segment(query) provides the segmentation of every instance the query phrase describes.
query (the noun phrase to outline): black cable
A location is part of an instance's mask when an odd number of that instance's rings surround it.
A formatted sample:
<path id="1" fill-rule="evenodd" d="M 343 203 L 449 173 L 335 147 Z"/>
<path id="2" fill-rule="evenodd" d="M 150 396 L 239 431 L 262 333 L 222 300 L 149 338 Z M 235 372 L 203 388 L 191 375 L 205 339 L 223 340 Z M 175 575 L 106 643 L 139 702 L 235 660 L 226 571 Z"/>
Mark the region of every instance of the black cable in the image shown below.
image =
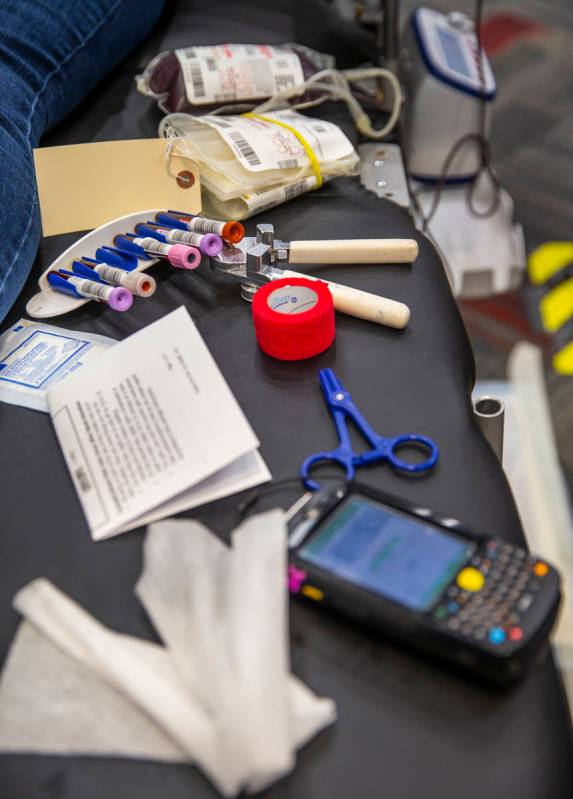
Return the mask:
<path id="1" fill-rule="evenodd" d="M 242 522 L 250 509 L 264 497 L 290 484 L 295 483 L 297 488 L 301 490 L 301 477 L 297 476 L 274 481 L 262 487 L 255 488 L 247 498 L 243 502 L 239 504 L 237 509 L 238 517 L 238 523 Z"/>
<path id="2" fill-rule="evenodd" d="M 481 30 L 483 13 L 484 0 L 476 0 L 474 19 L 474 25 L 478 46 L 478 57 L 477 61 L 480 84 L 480 100 L 478 130 L 476 133 L 465 134 L 453 144 L 445 159 L 436 184 L 432 187 L 434 194 L 430 208 L 427 214 L 423 213 L 418 197 L 422 192 L 432 190 L 424 185 L 416 192 L 411 192 L 412 199 L 421 219 L 422 225 L 422 232 L 426 233 L 430 222 L 438 208 L 453 160 L 462 148 L 472 142 L 478 146 L 480 157 L 478 172 L 468 186 L 465 199 L 471 214 L 479 218 L 487 218 L 493 215 L 498 209 L 500 201 L 500 184 L 491 164 L 491 149 L 486 134 L 487 103 L 482 58 L 483 47 Z M 494 190 L 491 205 L 485 210 L 478 210 L 475 204 L 475 192 L 478 181 L 482 175 L 487 175 L 491 182 Z"/>
<path id="3" fill-rule="evenodd" d="M 482 29 L 483 9 L 485 0 L 476 0 L 476 6 L 474 20 L 474 25 L 478 47 L 478 73 L 480 81 L 480 92 L 481 96 L 479 129 L 480 143 L 480 168 L 469 188 L 466 197 L 470 211 L 475 216 L 479 218 L 486 218 L 491 216 L 497 211 L 500 201 L 500 185 L 491 163 L 491 147 L 486 135 L 487 104 L 482 56 L 484 52 L 482 40 Z M 474 194 L 478 179 L 483 174 L 487 174 L 493 186 L 493 198 L 489 208 L 484 211 L 479 211 L 476 207 L 474 201 Z"/>
<path id="4" fill-rule="evenodd" d="M 237 524 L 243 521 L 250 510 L 262 499 L 270 494 L 291 484 L 295 484 L 292 490 L 298 489 L 303 494 L 306 490 L 300 476 L 294 477 L 286 478 L 255 488 L 237 508 Z M 332 481 L 341 482 L 341 474 L 321 474 L 321 478 L 322 482 Z"/>

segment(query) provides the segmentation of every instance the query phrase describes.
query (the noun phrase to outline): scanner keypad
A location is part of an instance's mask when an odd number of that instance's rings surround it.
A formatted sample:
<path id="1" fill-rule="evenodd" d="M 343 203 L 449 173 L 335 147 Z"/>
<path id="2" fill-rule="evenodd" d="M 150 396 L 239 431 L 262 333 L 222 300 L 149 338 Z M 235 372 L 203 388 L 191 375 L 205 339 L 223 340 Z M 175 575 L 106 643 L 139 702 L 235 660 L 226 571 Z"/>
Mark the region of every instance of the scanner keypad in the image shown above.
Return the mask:
<path id="1" fill-rule="evenodd" d="M 549 572 L 546 564 L 522 550 L 495 540 L 490 540 L 480 555 L 476 555 L 470 560 L 469 568 L 461 571 L 477 570 L 485 577 L 482 588 L 478 590 L 465 590 L 455 582 L 447 588 L 432 613 L 435 621 L 441 626 L 464 637 L 481 642 L 487 641 L 494 647 L 507 641 L 518 642 L 524 635 L 520 625 L 534 603 L 544 576 Z"/>

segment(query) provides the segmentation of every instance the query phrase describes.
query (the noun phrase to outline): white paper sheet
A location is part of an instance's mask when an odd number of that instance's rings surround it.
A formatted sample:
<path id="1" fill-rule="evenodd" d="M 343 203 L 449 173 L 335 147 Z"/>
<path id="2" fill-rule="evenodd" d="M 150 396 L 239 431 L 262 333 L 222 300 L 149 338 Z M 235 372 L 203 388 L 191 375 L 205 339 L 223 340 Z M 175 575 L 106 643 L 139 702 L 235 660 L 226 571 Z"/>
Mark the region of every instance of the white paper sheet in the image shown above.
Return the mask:
<path id="1" fill-rule="evenodd" d="M 176 512 L 268 479 L 269 472 L 259 458 L 253 459 L 259 442 L 219 370 L 185 308 L 181 307 L 118 344 L 100 357 L 91 367 L 73 375 L 47 392 L 48 405 L 60 444 L 94 539 L 99 540 L 140 525 L 150 519 Z"/>

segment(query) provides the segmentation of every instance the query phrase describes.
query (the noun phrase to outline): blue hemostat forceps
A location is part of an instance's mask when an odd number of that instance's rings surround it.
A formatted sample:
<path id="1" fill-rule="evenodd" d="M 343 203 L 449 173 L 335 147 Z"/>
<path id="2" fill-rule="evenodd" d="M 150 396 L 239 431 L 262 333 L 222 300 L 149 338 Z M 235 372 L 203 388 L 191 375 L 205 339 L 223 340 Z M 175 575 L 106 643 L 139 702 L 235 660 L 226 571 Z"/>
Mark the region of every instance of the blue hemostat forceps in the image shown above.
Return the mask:
<path id="1" fill-rule="evenodd" d="M 406 434 L 393 437 L 384 437 L 375 433 L 354 403 L 351 396 L 344 388 L 331 368 L 320 370 L 319 378 L 325 399 L 334 419 L 340 443 L 337 449 L 317 453 L 308 457 L 301 466 L 301 476 L 307 489 L 314 491 L 319 490 L 320 485 L 309 477 L 310 470 L 317 464 L 331 462 L 339 465 L 345 469 L 347 481 L 353 480 L 356 468 L 380 461 L 388 461 L 395 469 L 408 473 L 419 473 L 429 470 L 435 466 L 439 456 L 439 449 L 435 442 L 427 437 L 415 434 Z M 428 457 L 425 461 L 414 464 L 401 460 L 396 453 L 399 447 L 410 444 L 417 445 L 428 452 Z M 364 437 L 371 444 L 371 449 L 359 455 L 353 451 L 348 430 L 346 416 L 351 419 Z"/>

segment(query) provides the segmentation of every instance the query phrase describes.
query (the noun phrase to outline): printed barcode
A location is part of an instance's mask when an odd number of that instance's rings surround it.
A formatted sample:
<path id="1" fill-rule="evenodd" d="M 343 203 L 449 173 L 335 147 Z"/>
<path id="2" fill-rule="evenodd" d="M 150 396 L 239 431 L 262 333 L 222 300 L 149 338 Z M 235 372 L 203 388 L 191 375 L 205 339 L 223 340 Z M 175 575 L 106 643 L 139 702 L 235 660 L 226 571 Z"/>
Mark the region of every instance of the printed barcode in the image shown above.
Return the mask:
<path id="1" fill-rule="evenodd" d="M 169 252 L 169 246 L 150 237 L 143 238 L 141 246 L 148 252 L 165 255 Z"/>
<path id="2" fill-rule="evenodd" d="M 109 283 L 115 282 L 122 275 L 118 275 L 118 271 L 115 267 L 101 265 L 98 269 L 98 273 L 102 279 Z"/>
<path id="3" fill-rule="evenodd" d="M 77 283 L 73 283 L 79 290 L 81 292 L 85 295 L 98 298 L 105 300 L 107 298 L 110 287 L 87 279 Z"/>
<path id="4" fill-rule="evenodd" d="M 75 470 L 75 475 L 79 488 L 82 493 L 86 493 L 91 490 L 91 485 L 85 471 L 83 467 L 79 467 L 79 468 Z"/>
<path id="5" fill-rule="evenodd" d="M 168 236 L 169 240 L 191 245 L 200 244 L 202 238 L 200 234 L 194 232 L 171 229 L 173 230 L 166 231 Z"/>
<path id="6" fill-rule="evenodd" d="M 209 71 L 216 71 L 217 67 L 216 60 L 213 58 L 207 58 L 206 61 L 207 67 Z"/>
<path id="7" fill-rule="evenodd" d="M 193 230 L 202 233 L 214 233 L 218 235 L 222 234 L 224 226 L 224 223 L 213 220 L 209 220 L 201 217 L 195 217 L 188 221 L 188 226 Z"/>
<path id="8" fill-rule="evenodd" d="M 281 70 L 288 69 L 289 67 L 289 63 L 288 59 L 278 59 L 276 63 L 276 68 Z"/>
<path id="9" fill-rule="evenodd" d="M 166 236 L 169 241 L 173 241 L 185 243 L 191 243 L 188 237 L 192 235 L 192 234 L 186 231 L 174 229 L 168 230 L 161 230 L 162 234 Z"/>
<path id="10" fill-rule="evenodd" d="M 289 74 L 280 74 L 274 76 L 275 86 L 277 91 L 293 86 L 294 86 L 295 82 L 294 77 Z"/>
<path id="11" fill-rule="evenodd" d="M 307 180 L 303 180 L 288 186 L 284 187 L 284 193 L 285 201 L 290 200 L 299 195 L 303 193 L 307 190 Z"/>
<path id="12" fill-rule="evenodd" d="M 194 96 L 198 98 L 200 97 L 202 98 L 206 96 L 205 89 L 201 68 L 199 64 L 195 64 L 191 66 L 190 73 Z"/>
<path id="13" fill-rule="evenodd" d="M 288 169 L 295 168 L 299 166 L 298 161 L 295 157 L 291 159 L 279 160 L 277 162 L 278 168 L 283 169 Z"/>
<path id="14" fill-rule="evenodd" d="M 233 131 L 228 133 L 229 135 L 242 155 L 251 166 L 261 165 L 261 161 L 253 149 L 238 131 Z"/>

